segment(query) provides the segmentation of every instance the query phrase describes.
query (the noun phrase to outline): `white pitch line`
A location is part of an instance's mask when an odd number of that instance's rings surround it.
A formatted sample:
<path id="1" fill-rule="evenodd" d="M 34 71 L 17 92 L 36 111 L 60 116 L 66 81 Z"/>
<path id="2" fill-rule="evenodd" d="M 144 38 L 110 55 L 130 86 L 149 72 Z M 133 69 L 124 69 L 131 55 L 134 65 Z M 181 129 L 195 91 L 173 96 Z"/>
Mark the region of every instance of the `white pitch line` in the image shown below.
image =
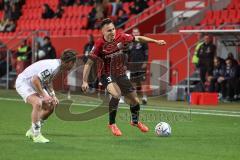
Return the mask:
<path id="1" fill-rule="evenodd" d="M 240 114 L 227 114 L 230 113 L 240 113 L 240 112 L 235 111 L 237 112 L 228 111 L 230 112 L 224 111 L 223 112 L 225 113 L 214 113 L 212 109 L 211 112 L 205 112 L 206 111 L 209 111 L 207 110 L 198 109 L 180 110 L 167 109 L 147 108 L 141 108 L 142 110 L 149 111 L 159 111 L 163 112 L 178 113 L 190 114 L 191 112 L 191 114 L 202 115 L 209 115 L 218 116 L 235 117 L 240 117 Z M 96 107 L 99 105 L 93 104 L 77 103 L 73 103 L 72 105 L 81 106 L 85 106 Z M 24 101 L 20 99 L 6 98 L 1 98 L 0 96 L 0 100 L 13 101 Z M 129 109 L 129 107 L 126 107 L 122 106 L 119 108 L 125 109 Z M 204 112 L 201 112 L 195 111 L 193 110 L 205 111 Z"/>
<path id="2" fill-rule="evenodd" d="M 233 113 L 240 114 L 240 111 L 233 111 L 219 110 L 215 110 L 209 109 L 211 110 L 202 109 L 198 109 L 192 108 L 190 109 L 196 111 L 200 111 L 213 112 L 226 113 L 231 113 L 235 114 Z"/>
<path id="3" fill-rule="evenodd" d="M 190 111 L 188 110 L 195 111 L 208 112 L 223 113 L 229 113 L 236 114 L 240 114 L 240 111 L 232 111 L 220 110 L 216 110 L 208 109 L 210 110 L 204 109 L 198 109 L 191 107 L 186 108 L 188 109 L 184 108 L 180 108 L 179 111 L 180 109 L 184 111 Z M 165 109 L 170 110 L 170 109 L 165 107 L 161 107 L 161 109 Z M 176 109 L 175 107 L 173 110 Z"/>
<path id="4" fill-rule="evenodd" d="M 23 100 L 22 99 L 8 98 L 4 98 L 0 97 L 0 100 L 11 101 L 18 101 L 23 102 Z"/>
<path id="5" fill-rule="evenodd" d="M 189 114 L 204 115 L 208 115 L 221 116 L 236 117 L 240 117 L 240 115 L 234 114 L 230 114 L 224 113 L 226 114 L 220 113 L 215 113 L 211 112 L 213 113 L 206 112 L 202 112 L 190 111 L 191 110 L 187 111 L 173 110 L 160 109 L 148 108 L 146 108 L 148 109 L 144 108 L 141 110 L 152 111 L 160 111 L 164 112 L 179 113 Z M 125 107 L 123 108 L 127 109 L 127 107 Z"/>

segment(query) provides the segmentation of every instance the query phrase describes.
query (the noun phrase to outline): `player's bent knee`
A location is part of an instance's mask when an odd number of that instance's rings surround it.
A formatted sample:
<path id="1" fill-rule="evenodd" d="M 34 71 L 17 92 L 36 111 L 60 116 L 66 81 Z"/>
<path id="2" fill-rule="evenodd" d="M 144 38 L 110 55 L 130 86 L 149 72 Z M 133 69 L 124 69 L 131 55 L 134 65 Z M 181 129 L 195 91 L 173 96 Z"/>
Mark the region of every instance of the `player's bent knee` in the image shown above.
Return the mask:
<path id="1" fill-rule="evenodd" d="M 121 91 L 118 85 L 114 83 L 110 83 L 107 87 L 108 92 L 112 95 L 111 96 L 117 99 L 120 99 L 121 95 Z"/>
<path id="2" fill-rule="evenodd" d="M 42 102 L 40 101 L 36 101 L 32 103 L 33 108 L 40 110 L 42 107 Z"/>
<path id="3" fill-rule="evenodd" d="M 121 94 L 115 94 L 111 96 L 116 99 L 120 99 L 121 98 Z"/>
<path id="4" fill-rule="evenodd" d="M 134 105 L 138 105 L 140 102 L 140 101 L 138 97 L 134 97 L 133 99 L 132 97 L 130 104 L 136 106 Z"/>
<path id="5" fill-rule="evenodd" d="M 121 91 L 114 91 L 110 92 L 110 93 L 113 98 L 120 99 L 121 97 Z"/>

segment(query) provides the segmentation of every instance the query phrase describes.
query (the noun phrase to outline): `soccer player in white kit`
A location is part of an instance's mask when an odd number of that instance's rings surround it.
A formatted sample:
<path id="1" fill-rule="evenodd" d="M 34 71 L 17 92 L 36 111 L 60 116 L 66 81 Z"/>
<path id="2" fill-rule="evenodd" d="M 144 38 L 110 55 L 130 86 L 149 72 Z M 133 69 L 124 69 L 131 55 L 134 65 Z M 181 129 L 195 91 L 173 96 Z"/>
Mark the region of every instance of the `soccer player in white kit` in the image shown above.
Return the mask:
<path id="1" fill-rule="evenodd" d="M 32 64 L 28 67 L 20 74 L 18 76 L 16 80 L 16 89 L 19 95 L 24 99 L 25 103 L 28 103 L 32 105 L 32 112 L 31 114 L 32 124 L 31 128 L 27 131 L 26 136 L 31 139 L 36 143 L 46 143 L 50 141 L 44 137 L 41 133 L 41 126 L 46 119 L 52 114 L 59 101 L 55 95 L 52 85 L 53 79 L 62 72 L 71 70 L 74 65 L 76 61 L 76 52 L 70 49 L 63 51 L 60 59 L 52 59 L 42 60 Z"/>

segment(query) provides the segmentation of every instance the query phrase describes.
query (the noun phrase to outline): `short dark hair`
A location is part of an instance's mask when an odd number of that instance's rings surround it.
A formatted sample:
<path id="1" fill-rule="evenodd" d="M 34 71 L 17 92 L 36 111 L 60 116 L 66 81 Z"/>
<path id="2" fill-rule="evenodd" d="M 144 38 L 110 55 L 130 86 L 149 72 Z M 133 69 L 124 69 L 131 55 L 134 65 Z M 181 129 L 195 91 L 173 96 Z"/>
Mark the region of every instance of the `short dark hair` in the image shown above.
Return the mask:
<path id="1" fill-rule="evenodd" d="M 101 29 L 105 26 L 103 25 L 107 25 L 113 23 L 113 22 L 110 18 L 106 18 L 102 20 L 100 27 Z"/>
<path id="2" fill-rule="evenodd" d="M 65 49 L 67 50 L 64 50 L 61 56 L 61 60 L 66 63 L 71 62 L 69 61 L 76 62 L 77 56 L 76 57 L 77 53 L 75 50 L 69 49 Z"/>

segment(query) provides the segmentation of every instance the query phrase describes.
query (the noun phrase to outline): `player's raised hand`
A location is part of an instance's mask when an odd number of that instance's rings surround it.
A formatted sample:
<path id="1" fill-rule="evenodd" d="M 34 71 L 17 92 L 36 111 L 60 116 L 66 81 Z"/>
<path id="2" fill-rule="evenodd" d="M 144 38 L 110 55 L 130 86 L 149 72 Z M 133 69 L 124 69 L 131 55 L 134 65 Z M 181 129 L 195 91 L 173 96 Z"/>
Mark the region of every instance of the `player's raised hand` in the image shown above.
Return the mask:
<path id="1" fill-rule="evenodd" d="M 83 81 L 82 87 L 82 91 L 85 92 L 89 89 L 89 87 L 88 83 Z"/>
<path id="2" fill-rule="evenodd" d="M 163 40 L 156 40 L 156 43 L 159 45 L 166 45 L 166 42 Z"/>

